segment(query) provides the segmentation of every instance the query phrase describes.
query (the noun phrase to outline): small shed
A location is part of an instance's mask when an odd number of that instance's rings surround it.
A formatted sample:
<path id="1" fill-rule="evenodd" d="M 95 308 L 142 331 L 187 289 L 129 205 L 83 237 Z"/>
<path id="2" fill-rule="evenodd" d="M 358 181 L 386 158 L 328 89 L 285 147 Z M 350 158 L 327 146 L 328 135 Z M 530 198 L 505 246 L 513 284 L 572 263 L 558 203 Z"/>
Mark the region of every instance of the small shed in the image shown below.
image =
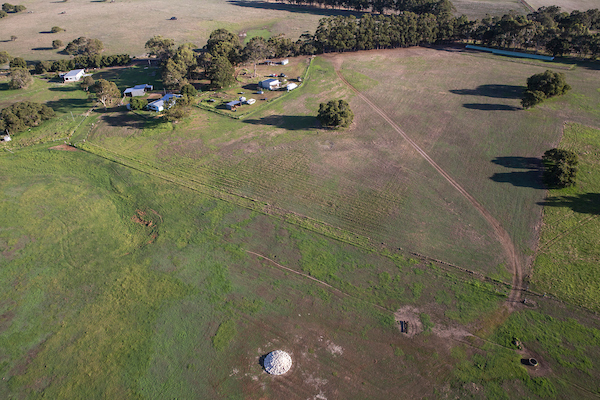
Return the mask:
<path id="1" fill-rule="evenodd" d="M 10 135 L 6 129 L 5 132 L 1 133 L 0 134 L 0 142 L 8 142 L 12 140 L 10 136 Z"/>
<path id="2" fill-rule="evenodd" d="M 142 85 L 137 85 L 132 88 L 127 88 L 124 92 L 124 96 L 128 96 L 133 97 L 142 96 L 148 91 L 154 90 L 152 85 L 144 84 L 140 84 Z"/>
<path id="3" fill-rule="evenodd" d="M 283 59 L 280 63 L 282 65 L 287 65 L 289 63 L 289 59 L 285 58 L 287 59 Z"/>
<path id="4" fill-rule="evenodd" d="M 299 86 L 295 83 L 292 82 L 287 84 L 287 90 L 288 92 L 298 87 Z"/>
<path id="5" fill-rule="evenodd" d="M 147 108 L 153 111 L 160 112 L 164 110 L 166 105 L 168 104 L 171 99 L 175 100 L 182 97 L 182 95 L 176 94 L 170 94 L 170 93 L 165 95 L 160 99 L 148 104 Z"/>
<path id="6" fill-rule="evenodd" d="M 63 75 L 63 81 L 66 82 L 79 81 L 83 76 L 85 72 L 85 69 L 79 69 L 77 70 L 72 70 Z"/>
<path id="7" fill-rule="evenodd" d="M 242 102 L 238 100 L 235 100 L 228 103 L 226 103 L 226 108 L 229 110 L 233 110 L 237 108 L 238 106 L 242 105 Z"/>
<path id="8" fill-rule="evenodd" d="M 279 89 L 280 85 L 280 81 L 277 79 L 268 79 L 259 82 L 259 87 L 270 90 L 274 90 Z"/>

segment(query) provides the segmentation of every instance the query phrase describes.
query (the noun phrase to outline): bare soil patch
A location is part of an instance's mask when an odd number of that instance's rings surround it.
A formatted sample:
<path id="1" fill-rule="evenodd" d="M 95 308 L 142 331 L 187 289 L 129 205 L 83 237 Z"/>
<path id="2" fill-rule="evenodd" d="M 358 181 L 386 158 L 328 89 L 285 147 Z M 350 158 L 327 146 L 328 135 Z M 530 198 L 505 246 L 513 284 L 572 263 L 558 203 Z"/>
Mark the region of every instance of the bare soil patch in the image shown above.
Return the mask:
<path id="1" fill-rule="evenodd" d="M 79 151 L 78 149 L 72 146 L 66 144 L 62 144 L 60 145 L 54 146 L 49 148 L 50 150 L 69 151 Z"/>
<path id="2" fill-rule="evenodd" d="M 420 311 L 416 307 L 410 306 L 405 306 L 395 311 L 394 316 L 399 330 L 402 324 L 407 324 L 407 328 L 405 332 L 407 336 L 411 338 L 423 331 L 423 326 L 420 319 L 419 315 Z"/>

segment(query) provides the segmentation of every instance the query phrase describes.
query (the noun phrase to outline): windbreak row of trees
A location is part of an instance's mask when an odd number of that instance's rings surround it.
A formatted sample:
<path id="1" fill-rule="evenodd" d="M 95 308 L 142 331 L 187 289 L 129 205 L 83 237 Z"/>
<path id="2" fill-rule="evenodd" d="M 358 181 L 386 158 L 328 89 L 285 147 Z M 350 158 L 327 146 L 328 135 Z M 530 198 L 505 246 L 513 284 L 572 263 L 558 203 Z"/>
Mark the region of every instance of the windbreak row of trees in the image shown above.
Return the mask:
<path id="1" fill-rule="evenodd" d="M 287 0 L 288 3 L 293 4 L 315 6 L 315 5 L 332 7 L 333 8 L 341 8 L 352 9 L 358 11 L 369 11 L 381 13 L 388 11 L 395 12 L 408 11 L 422 14 L 429 13 L 437 15 L 453 12 L 454 8 L 452 4 L 449 0 Z"/>
<path id="2" fill-rule="evenodd" d="M 127 65 L 131 63 L 131 57 L 127 54 L 121 54 L 119 55 L 109 55 L 77 56 L 71 59 L 66 59 L 54 61 L 41 61 L 35 65 L 35 73 L 39 74 L 47 72 L 53 72 L 66 71 L 78 68 L 98 68 Z"/>

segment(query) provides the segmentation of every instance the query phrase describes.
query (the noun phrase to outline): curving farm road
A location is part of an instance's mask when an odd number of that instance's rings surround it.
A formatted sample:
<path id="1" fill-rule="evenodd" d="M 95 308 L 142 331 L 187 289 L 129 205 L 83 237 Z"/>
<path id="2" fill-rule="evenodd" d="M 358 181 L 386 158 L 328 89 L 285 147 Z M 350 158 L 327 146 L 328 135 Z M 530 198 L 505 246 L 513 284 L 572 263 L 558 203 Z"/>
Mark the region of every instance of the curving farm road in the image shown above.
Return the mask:
<path id="1" fill-rule="evenodd" d="M 507 301 L 507 305 L 511 310 L 520 301 L 522 280 L 523 280 L 523 270 L 513 242 L 509 234 L 493 216 L 471 195 L 461 186 L 444 170 L 422 149 L 381 109 L 355 88 L 342 76 L 336 64 L 336 73 L 341 80 L 360 98 L 374 110 L 384 120 L 396 131 L 434 168 L 480 212 L 493 229 L 495 235 L 505 251 L 509 264 L 512 270 L 512 288 Z"/>

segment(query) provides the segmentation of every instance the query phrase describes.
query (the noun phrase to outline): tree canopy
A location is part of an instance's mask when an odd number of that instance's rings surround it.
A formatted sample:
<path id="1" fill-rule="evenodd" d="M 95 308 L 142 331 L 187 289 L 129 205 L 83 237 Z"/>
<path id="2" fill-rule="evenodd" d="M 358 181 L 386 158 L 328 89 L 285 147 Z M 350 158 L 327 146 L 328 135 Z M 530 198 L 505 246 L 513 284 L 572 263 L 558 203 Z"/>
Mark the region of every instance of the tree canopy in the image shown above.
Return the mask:
<path id="1" fill-rule="evenodd" d="M 22 131 L 30 127 L 33 127 L 38 125 L 44 121 L 55 117 L 55 112 L 49 107 L 45 105 L 37 103 L 25 101 L 26 102 L 17 102 L 0 111 L 0 131 L 7 129 L 11 135 Z"/>
<path id="2" fill-rule="evenodd" d="M 11 60 L 10 61 L 9 66 L 11 69 L 18 68 L 23 68 L 23 69 L 27 68 L 27 66 L 26 62 L 23 58 L 19 57 L 16 57 Z"/>
<path id="3" fill-rule="evenodd" d="M 67 44 L 67 45 L 64 51 L 68 54 L 75 55 L 85 55 L 90 56 L 99 54 L 103 49 L 103 44 L 100 40 L 96 39 L 83 37 L 80 37 Z"/>
<path id="4" fill-rule="evenodd" d="M 120 98 L 121 93 L 114 82 L 108 81 L 104 79 L 98 79 L 94 85 L 90 87 L 90 91 L 94 92 L 97 98 L 103 105 L 105 109 L 117 98 Z"/>
<path id="5" fill-rule="evenodd" d="M 169 58 L 172 54 L 173 47 L 175 43 L 173 39 L 164 38 L 160 34 L 150 39 L 146 42 L 145 47 L 148 51 L 150 55 L 155 55 L 158 59 L 163 60 Z"/>
<path id="6" fill-rule="evenodd" d="M 542 158 L 544 165 L 544 171 L 543 178 L 547 186 L 552 187 L 562 188 L 575 185 L 577 172 L 578 158 L 577 154 L 568 150 L 554 148 L 545 152 Z"/>
<path id="7" fill-rule="evenodd" d="M 24 68 L 12 68 L 9 77 L 10 80 L 9 85 L 9 89 L 22 89 L 28 87 L 32 82 L 33 84 L 33 79 L 30 74 L 28 70 Z"/>
<path id="8" fill-rule="evenodd" d="M 346 101 L 341 99 L 339 100 L 332 100 L 327 103 L 321 103 L 319 107 L 318 115 L 317 117 L 323 126 L 335 128 L 341 128 L 349 126 L 352 123 L 354 115 Z"/>
<path id="9" fill-rule="evenodd" d="M 564 74 L 546 70 L 545 72 L 533 75 L 527 79 L 527 88 L 523 95 L 522 104 L 524 108 L 530 108 L 537 104 L 541 103 L 544 99 L 564 94 L 572 88 L 566 83 Z"/>
<path id="10" fill-rule="evenodd" d="M 211 81 L 211 86 L 218 88 L 223 88 L 229 86 L 235 82 L 235 78 L 234 74 L 235 72 L 234 68 L 229 60 L 224 56 L 217 56 L 213 57 L 209 65 L 206 70 L 206 75 Z"/>

